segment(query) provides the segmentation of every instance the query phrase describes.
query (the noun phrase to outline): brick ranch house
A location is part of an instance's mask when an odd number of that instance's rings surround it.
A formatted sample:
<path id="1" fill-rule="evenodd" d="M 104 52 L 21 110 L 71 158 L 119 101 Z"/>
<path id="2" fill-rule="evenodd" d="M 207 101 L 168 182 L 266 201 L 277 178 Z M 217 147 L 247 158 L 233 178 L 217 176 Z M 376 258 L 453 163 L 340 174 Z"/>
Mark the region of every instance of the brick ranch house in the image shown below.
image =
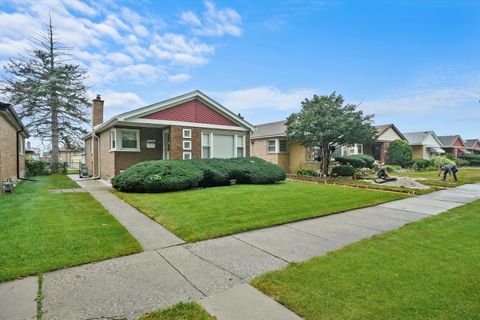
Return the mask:
<path id="1" fill-rule="evenodd" d="M 423 132 L 416 132 L 404 133 L 404 135 L 407 139 L 412 149 L 412 154 L 413 158 L 426 159 L 431 159 L 433 156 L 444 155 L 446 151 L 442 149 L 442 143 L 434 131 L 425 131 Z"/>
<path id="2" fill-rule="evenodd" d="M 29 137 L 29 133 L 10 104 L 0 103 L 0 186 L 0 193 L 4 191 L 1 182 L 10 178 L 14 183 L 25 176 L 25 139 Z"/>
<path id="3" fill-rule="evenodd" d="M 472 153 L 476 154 L 480 154 L 480 140 L 478 139 L 467 139 L 464 141 L 465 147 L 466 149 Z"/>
<path id="4" fill-rule="evenodd" d="M 98 96 L 93 101 L 92 122 L 94 130 L 83 138 L 85 143 L 85 161 L 90 175 L 107 181 L 122 171 L 135 164 L 142 161 L 167 159 L 180 160 L 207 158 L 221 158 L 244 157 L 250 155 L 250 134 L 255 128 L 240 116 L 235 114 L 200 91 L 191 92 L 118 115 L 103 123 L 103 115 L 104 101 Z"/>
<path id="5" fill-rule="evenodd" d="M 467 153 L 471 153 L 466 148 L 462 139 L 459 135 L 453 135 L 451 136 L 438 136 L 438 137 L 442 144 L 442 149 L 448 154 L 452 154 L 456 159 L 459 155 L 463 155 Z"/>
<path id="6" fill-rule="evenodd" d="M 266 160 L 275 164 L 283 166 L 287 172 L 294 172 L 299 169 L 319 169 L 319 162 L 315 160 L 318 155 L 317 148 L 313 147 L 304 146 L 297 142 L 288 141 L 286 133 L 286 120 L 257 125 L 256 130 L 252 135 L 252 155 Z M 385 162 L 386 156 L 386 151 L 390 142 L 399 139 L 406 140 L 402 133 L 392 124 L 375 126 L 377 132 L 374 144 L 356 144 L 349 146 L 340 146 L 332 155 L 332 159 L 339 156 L 346 156 L 360 154 L 367 154 L 371 155 L 377 160 L 381 162 Z"/>

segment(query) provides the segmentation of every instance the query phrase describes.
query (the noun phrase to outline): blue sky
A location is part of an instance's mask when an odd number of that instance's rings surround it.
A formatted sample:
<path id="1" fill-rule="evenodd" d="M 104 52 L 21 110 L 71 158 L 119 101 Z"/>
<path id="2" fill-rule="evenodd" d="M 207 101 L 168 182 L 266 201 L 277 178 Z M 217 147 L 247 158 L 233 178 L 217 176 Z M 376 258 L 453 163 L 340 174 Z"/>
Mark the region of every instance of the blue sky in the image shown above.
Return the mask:
<path id="1" fill-rule="evenodd" d="M 62 42 L 73 48 L 73 58 L 89 71 L 90 94 L 102 93 L 108 116 L 196 89 L 200 89 L 235 112 L 240 112 L 253 124 L 280 120 L 299 110 L 301 100 L 314 94 L 328 94 L 334 91 L 343 95 L 347 102 L 358 103 L 365 112 L 376 114 L 376 123 L 395 123 L 403 132 L 434 130 L 440 135 L 460 133 L 464 138 L 480 137 L 480 1 L 405 0 L 397 1 L 352 0 L 270 1 L 116 1 L 32 0 L 0 1 L 0 65 L 26 48 L 29 37 L 46 23 L 50 12 Z"/>

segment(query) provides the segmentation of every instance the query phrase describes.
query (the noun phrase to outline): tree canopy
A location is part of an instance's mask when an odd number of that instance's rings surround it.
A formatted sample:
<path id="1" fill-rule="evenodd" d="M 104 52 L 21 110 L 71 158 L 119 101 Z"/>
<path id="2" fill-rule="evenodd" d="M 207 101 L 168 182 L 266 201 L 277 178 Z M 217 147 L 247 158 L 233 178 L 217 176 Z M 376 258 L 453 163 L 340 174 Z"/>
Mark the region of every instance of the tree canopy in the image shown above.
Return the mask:
<path id="1" fill-rule="evenodd" d="M 389 164 L 395 164 L 404 167 L 412 161 L 412 152 L 411 147 L 407 141 L 401 140 L 393 140 L 389 145 L 387 151 L 387 159 Z"/>
<path id="2" fill-rule="evenodd" d="M 375 129 L 372 124 L 374 115 L 366 115 L 353 104 L 345 104 L 342 96 L 333 92 L 332 94 L 320 96 L 314 95 L 312 99 L 305 99 L 301 104 L 301 111 L 290 115 L 287 120 L 287 136 L 292 140 L 297 141 L 307 147 L 318 147 L 321 153 L 322 171 L 325 175 L 328 174 L 328 168 L 330 161 L 331 153 L 338 147 L 344 145 L 349 145 L 357 143 L 368 143 L 372 142 L 376 133 Z"/>
<path id="3" fill-rule="evenodd" d="M 1 82 L 0 90 L 6 97 L 12 105 L 17 106 L 21 119 L 25 122 L 28 129 L 33 135 L 50 144 L 52 149 L 52 163 L 58 163 L 58 150 L 60 144 L 67 149 L 80 147 L 80 137 L 88 132 L 84 126 L 88 122 L 87 109 L 90 105 L 88 100 L 86 87 L 83 82 L 87 73 L 78 66 L 67 62 L 71 60 L 68 54 L 69 49 L 62 46 L 58 41 L 51 22 L 48 27 L 38 38 L 31 40 L 31 47 L 26 56 L 21 55 L 15 58 L 11 58 L 4 68 L 6 75 Z"/>

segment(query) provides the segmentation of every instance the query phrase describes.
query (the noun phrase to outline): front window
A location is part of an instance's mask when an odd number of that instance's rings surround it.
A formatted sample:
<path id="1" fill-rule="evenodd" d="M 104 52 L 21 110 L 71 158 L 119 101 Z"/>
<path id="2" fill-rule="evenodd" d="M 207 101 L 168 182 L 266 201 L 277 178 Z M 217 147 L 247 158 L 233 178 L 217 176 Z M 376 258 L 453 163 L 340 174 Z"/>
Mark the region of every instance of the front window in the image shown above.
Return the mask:
<path id="1" fill-rule="evenodd" d="M 110 133 L 110 145 L 112 151 L 140 151 L 140 131 L 131 129 L 112 129 Z"/>
<path id="2" fill-rule="evenodd" d="M 110 149 L 112 150 L 116 149 L 116 130 L 111 130 L 110 133 Z"/>
<path id="3" fill-rule="evenodd" d="M 287 152 L 288 146 L 287 140 L 285 139 L 279 139 L 278 142 L 279 148 L 279 152 L 283 153 Z"/>
<path id="4" fill-rule="evenodd" d="M 189 140 L 183 140 L 183 149 L 186 150 L 191 150 L 191 141 Z"/>
<path id="5" fill-rule="evenodd" d="M 191 152 L 183 152 L 183 160 L 189 160 L 193 157 L 191 157 Z"/>
<path id="6" fill-rule="evenodd" d="M 320 147 L 316 146 L 312 146 L 310 147 L 306 147 L 306 161 L 311 162 L 315 162 L 319 160 L 320 156 Z"/>
<path id="7" fill-rule="evenodd" d="M 202 133 L 202 158 L 210 158 L 211 150 L 211 141 L 210 143 L 211 138 L 211 134 L 209 133 Z"/>
<path id="8" fill-rule="evenodd" d="M 244 157 L 245 148 L 244 143 L 244 136 L 237 136 L 237 157 Z"/>
<path id="9" fill-rule="evenodd" d="M 191 139 L 191 129 L 183 129 L 183 138 L 189 139 L 190 137 Z"/>
<path id="10" fill-rule="evenodd" d="M 276 140 L 274 139 L 271 139 L 267 140 L 267 152 L 270 153 L 275 153 L 276 151 Z"/>

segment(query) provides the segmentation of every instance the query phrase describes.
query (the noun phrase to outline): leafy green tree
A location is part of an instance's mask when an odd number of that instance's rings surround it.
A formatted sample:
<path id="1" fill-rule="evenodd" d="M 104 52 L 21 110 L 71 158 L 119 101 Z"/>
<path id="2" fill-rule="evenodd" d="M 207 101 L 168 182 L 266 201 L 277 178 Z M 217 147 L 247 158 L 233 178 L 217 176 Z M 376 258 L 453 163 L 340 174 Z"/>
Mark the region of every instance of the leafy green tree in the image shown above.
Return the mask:
<path id="1" fill-rule="evenodd" d="M 321 96 L 314 95 L 312 99 L 305 99 L 301 104 L 302 107 L 300 112 L 291 114 L 287 120 L 287 135 L 291 140 L 296 141 L 307 147 L 318 147 L 321 155 L 321 169 L 324 175 L 328 175 L 328 169 L 330 162 L 331 155 L 337 147 L 359 143 L 368 143 L 372 142 L 376 133 L 375 129 L 372 124 L 374 115 L 365 115 L 361 110 L 357 110 L 357 105 L 351 104 L 344 104 L 344 98 L 334 92 L 332 94 Z"/>
<path id="2" fill-rule="evenodd" d="M 403 140 L 393 140 L 389 145 L 387 152 L 387 160 L 389 164 L 395 164 L 404 167 L 409 164 L 412 160 L 412 153 L 411 148 L 408 142 Z"/>
<path id="3" fill-rule="evenodd" d="M 51 144 L 52 154 L 52 163 L 58 163 L 58 152 L 60 143 L 66 148 L 74 148 L 80 146 L 80 137 L 88 132 L 84 125 L 88 123 L 87 110 L 90 105 L 88 100 L 86 87 L 83 83 L 86 72 L 78 66 L 67 62 L 71 60 L 68 54 L 68 48 L 63 47 L 56 39 L 56 35 L 51 20 L 47 30 L 31 42 L 31 47 L 27 56 L 20 56 L 16 58 L 11 58 L 4 68 L 6 75 L 1 82 L 0 90 L 12 104 L 19 107 L 19 115 L 25 123 L 30 132 L 35 136 Z"/>

